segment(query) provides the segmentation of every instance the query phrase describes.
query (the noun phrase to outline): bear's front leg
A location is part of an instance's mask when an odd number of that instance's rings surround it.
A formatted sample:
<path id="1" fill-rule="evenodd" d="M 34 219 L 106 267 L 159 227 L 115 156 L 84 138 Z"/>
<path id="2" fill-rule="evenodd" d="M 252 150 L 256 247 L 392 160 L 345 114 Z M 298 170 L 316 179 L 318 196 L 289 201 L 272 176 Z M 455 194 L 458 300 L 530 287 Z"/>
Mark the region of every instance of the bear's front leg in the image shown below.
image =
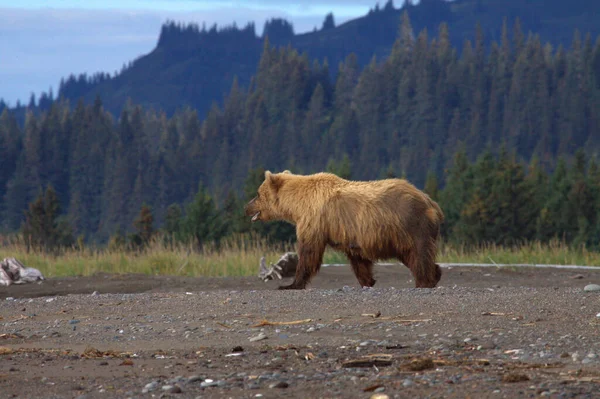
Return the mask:
<path id="1" fill-rule="evenodd" d="M 310 245 L 299 241 L 298 246 L 298 263 L 294 280 L 291 284 L 284 286 L 279 286 L 279 290 L 292 289 L 305 289 L 307 285 L 315 274 L 317 274 L 321 266 L 322 261 L 325 248 L 325 245 L 319 243 Z"/>

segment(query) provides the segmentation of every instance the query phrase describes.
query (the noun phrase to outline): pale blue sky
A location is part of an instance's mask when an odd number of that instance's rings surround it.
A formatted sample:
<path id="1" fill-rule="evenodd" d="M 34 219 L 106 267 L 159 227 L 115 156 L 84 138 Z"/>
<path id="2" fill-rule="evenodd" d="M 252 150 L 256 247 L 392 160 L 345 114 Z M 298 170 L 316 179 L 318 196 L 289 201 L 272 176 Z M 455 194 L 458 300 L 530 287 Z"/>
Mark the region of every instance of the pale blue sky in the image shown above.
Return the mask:
<path id="1" fill-rule="evenodd" d="M 214 22 L 219 26 L 235 23 L 240 27 L 251 21 L 255 22 L 258 35 L 261 31 L 266 19 L 273 17 L 285 17 L 293 23 L 296 33 L 312 30 L 314 26 L 320 27 L 327 12 L 333 12 L 337 24 L 365 14 L 377 4 L 377 0 L 264 0 L 221 1 L 179 0 L 28 0 L 13 1 L 0 0 L 0 91 L 0 97 L 13 106 L 17 100 L 27 102 L 32 91 L 38 97 L 41 91 L 47 91 L 51 86 L 56 95 L 60 78 L 75 73 L 113 72 L 121 69 L 122 65 L 152 50 L 156 44 L 161 24 L 168 19 L 179 21 L 203 23 L 210 27 Z M 395 6 L 399 8 L 402 0 L 395 0 Z M 387 0 L 379 0 L 381 8 Z"/>

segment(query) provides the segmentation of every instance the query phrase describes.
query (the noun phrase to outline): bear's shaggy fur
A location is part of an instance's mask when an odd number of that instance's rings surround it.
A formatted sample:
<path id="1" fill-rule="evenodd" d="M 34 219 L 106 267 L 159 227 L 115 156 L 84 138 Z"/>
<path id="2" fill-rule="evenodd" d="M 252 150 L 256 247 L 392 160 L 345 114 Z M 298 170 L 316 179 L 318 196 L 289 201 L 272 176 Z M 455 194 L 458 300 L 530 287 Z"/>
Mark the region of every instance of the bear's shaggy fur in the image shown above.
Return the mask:
<path id="1" fill-rule="evenodd" d="M 245 213 L 255 221 L 284 220 L 296 225 L 299 261 L 294 281 L 290 285 L 278 287 L 282 289 L 304 289 L 320 268 L 324 252 L 327 245 L 346 254 L 361 286 L 373 286 L 375 282 L 372 271 L 374 261 L 394 258 L 399 260 L 411 270 L 416 287 L 435 287 L 441 278 L 441 269 L 435 262 L 437 240 L 444 215 L 437 203 L 413 185 L 402 179 L 389 179 L 374 181 L 350 181 L 329 173 L 319 173 L 311 175 L 297 175 L 286 171 L 276 174 L 266 171 L 264 181 L 259 188 L 257 195 L 245 207 Z"/>

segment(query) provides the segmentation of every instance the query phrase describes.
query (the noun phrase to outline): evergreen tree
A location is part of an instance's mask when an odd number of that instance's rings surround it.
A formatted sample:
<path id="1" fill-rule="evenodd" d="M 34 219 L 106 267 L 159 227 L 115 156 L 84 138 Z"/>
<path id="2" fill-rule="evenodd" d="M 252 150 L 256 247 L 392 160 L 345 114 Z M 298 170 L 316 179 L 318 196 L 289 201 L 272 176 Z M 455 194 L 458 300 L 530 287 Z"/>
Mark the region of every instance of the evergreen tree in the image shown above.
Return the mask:
<path id="1" fill-rule="evenodd" d="M 197 248 L 201 248 L 207 244 L 212 243 L 218 243 L 223 237 L 227 227 L 224 225 L 221 213 L 216 207 L 213 200 L 201 183 L 193 200 L 186 206 L 186 210 L 181 225 L 181 237 L 184 242 L 193 242 Z"/>
<path id="2" fill-rule="evenodd" d="M 25 213 L 25 220 L 22 226 L 22 233 L 29 248 L 35 251 L 55 251 L 59 248 L 72 245 L 74 240 L 69 226 L 65 221 L 60 219 L 61 209 L 59 201 L 56 192 L 50 184 L 44 193 L 40 193 L 36 199 L 29 204 L 29 208 Z"/>
<path id="3" fill-rule="evenodd" d="M 154 230 L 153 223 L 154 220 L 152 212 L 149 206 L 144 203 L 141 208 L 138 217 L 134 220 L 133 224 L 135 229 L 135 233 L 136 241 L 138 241 L 138 246 L 144 246 L 148 244 L 152 238 L 154 234 Z"/>

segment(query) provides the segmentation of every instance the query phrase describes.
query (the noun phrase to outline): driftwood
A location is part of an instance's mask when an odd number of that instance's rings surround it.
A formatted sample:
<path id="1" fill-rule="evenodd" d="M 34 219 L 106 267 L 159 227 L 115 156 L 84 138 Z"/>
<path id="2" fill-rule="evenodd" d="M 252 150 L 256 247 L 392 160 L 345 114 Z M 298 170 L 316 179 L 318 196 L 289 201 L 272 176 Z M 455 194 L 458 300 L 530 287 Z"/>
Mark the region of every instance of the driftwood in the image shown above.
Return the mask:
<path id="1" fill-rule="evenodd" d="M 288 277 L 294 277 L 298 263 L 298 255 L 293 252 L 287 252 L 278 260 L 276 264 L 271 264 L 269 268 L 266 265 L 266 260 L 264 256 L 261 258 L 260 263 L 259 277 L 264 281 L 272 280 L 276 277 L 280 279 Z"/>
<path id="2" fill-rule="evenodd" d="M 12 284 L 22 284 L 44 280 L 45 278 L 39 270 L 25 266 L 15 258 L 5 258 L 0 264 L 0 286 L 8 286 Z"/>

